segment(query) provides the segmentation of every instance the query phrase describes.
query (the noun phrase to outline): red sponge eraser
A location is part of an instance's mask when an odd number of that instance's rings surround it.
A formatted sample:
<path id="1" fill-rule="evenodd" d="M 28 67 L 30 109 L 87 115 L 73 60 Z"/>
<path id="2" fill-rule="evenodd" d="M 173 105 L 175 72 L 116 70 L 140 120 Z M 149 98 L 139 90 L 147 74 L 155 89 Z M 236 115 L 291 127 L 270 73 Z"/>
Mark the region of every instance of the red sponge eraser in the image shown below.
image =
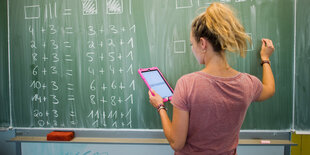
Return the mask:
<path id="1" fill-rule="evenodd" d="M 69 141 L 73 139 L 74 137 L 74 132 L 72 131 L 54 131 L 48 134 L 47 135 L 47 140 L 56 141 Z"/>

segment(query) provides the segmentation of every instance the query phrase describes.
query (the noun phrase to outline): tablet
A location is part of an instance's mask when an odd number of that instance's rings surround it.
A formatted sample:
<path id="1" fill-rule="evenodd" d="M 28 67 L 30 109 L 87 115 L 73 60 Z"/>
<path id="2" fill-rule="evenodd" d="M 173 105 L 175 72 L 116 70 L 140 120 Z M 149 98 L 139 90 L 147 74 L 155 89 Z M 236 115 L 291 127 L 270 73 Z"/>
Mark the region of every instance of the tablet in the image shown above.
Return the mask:
<path id="1" fill-rule="evenodd" d="M 163 76 L 157 67 L 151 67 L 153 68 L 149 68 L 139 69 L 138 72 L 146 84 L 150 91 L 152 89 L 162 97 L 164 102 L 171 100 L 173 94 L 173 90 Z"/>

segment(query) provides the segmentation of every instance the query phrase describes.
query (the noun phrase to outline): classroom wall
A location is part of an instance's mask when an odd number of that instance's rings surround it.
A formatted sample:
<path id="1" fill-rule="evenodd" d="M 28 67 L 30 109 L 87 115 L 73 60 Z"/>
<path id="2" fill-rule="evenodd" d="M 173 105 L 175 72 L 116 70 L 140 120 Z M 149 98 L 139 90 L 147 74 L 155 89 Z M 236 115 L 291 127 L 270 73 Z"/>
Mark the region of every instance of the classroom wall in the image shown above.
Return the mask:
<path id="1" fill-rule="evenodd" d="M 301 135 L 293 134 L 292 137 L 292 142 L 293 142 L 299 145 L 295 146 L 292 146 L 291 149 L 291 155 L 309 155 L 310 153 L 310 135 Z"/>

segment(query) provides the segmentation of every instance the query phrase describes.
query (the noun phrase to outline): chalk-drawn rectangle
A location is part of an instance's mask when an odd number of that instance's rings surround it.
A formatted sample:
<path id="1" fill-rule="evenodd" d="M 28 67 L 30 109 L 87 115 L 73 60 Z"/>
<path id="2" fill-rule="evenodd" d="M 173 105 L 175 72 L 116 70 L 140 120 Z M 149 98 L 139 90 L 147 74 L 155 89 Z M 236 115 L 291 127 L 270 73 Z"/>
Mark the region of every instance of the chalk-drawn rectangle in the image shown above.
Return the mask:
<path id="1" fill-rule="evenodd" d="M 211 4 L 214 0 L 198 0 L 198 6 L 207 6 Z"/>
<path id="2" fill-rule="evenodd" d="M 235 0 L 236 3 L 242 2 L 246 2 L 248 0 Z"/>
<path id="3" fill-rule="evenodd" d="M 191 0 L 176 0 L 176 9 L 191 8 L 193 5 L 193 1 Z"/>
<path id="4" fill-rule="evenodd" d="M 220 0 L 221 3 L 231 3 L 233 1 L 231 0 Z"/>
<path id="5" fill-rule="evenodd" d="M 39 19 L 40 17 L 40 5 L 33 5 L 31 6 L 24 6 L 24 9 L 25 19 Z"/>
<path id="6" fill-rule="evenodd" d="M 84 15 L 92 15 L 97 14 L 98 10 L 97 12 L 98 9 L 97 4 L 97 0 L 82 0 L 83 14 Z"/>
<path id="7" fill-rule="evenodd" d="M 186 53 L 186 46 L 185 42 L 186 44 L 185 40 L 177 40 L 179 41 L 174 41 L 174 53 Z"/>
<path id="8" fill-rule="evenodd" d="M 221 3 L 231 3 L 231 0 L 220 0 Z"/>
<path id="9" fill-rule="evenodd" d="M 122 14 L 123 12 L 123 0 L 107 0 L 106 2 L 106 6 L 107 14 Z"/>

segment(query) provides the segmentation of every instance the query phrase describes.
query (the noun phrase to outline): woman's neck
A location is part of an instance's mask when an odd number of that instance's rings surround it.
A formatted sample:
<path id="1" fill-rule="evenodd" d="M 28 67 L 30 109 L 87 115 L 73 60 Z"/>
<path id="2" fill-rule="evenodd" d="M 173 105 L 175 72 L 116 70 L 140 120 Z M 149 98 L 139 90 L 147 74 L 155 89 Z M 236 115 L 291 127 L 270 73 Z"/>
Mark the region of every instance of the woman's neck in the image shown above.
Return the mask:
<path id="1" fill-rule="evenodd" d="M 239 73 L 239 72 L 230 67 L 226 60 L 224 55 L 213 52 L 214 53 L 208 52 L 210 53 L 209 55 L 205 57 L 205 67 L 202 71 L 207 73 L 211 75 L 222 77 L 230 77 L 234 76 Z"/>

